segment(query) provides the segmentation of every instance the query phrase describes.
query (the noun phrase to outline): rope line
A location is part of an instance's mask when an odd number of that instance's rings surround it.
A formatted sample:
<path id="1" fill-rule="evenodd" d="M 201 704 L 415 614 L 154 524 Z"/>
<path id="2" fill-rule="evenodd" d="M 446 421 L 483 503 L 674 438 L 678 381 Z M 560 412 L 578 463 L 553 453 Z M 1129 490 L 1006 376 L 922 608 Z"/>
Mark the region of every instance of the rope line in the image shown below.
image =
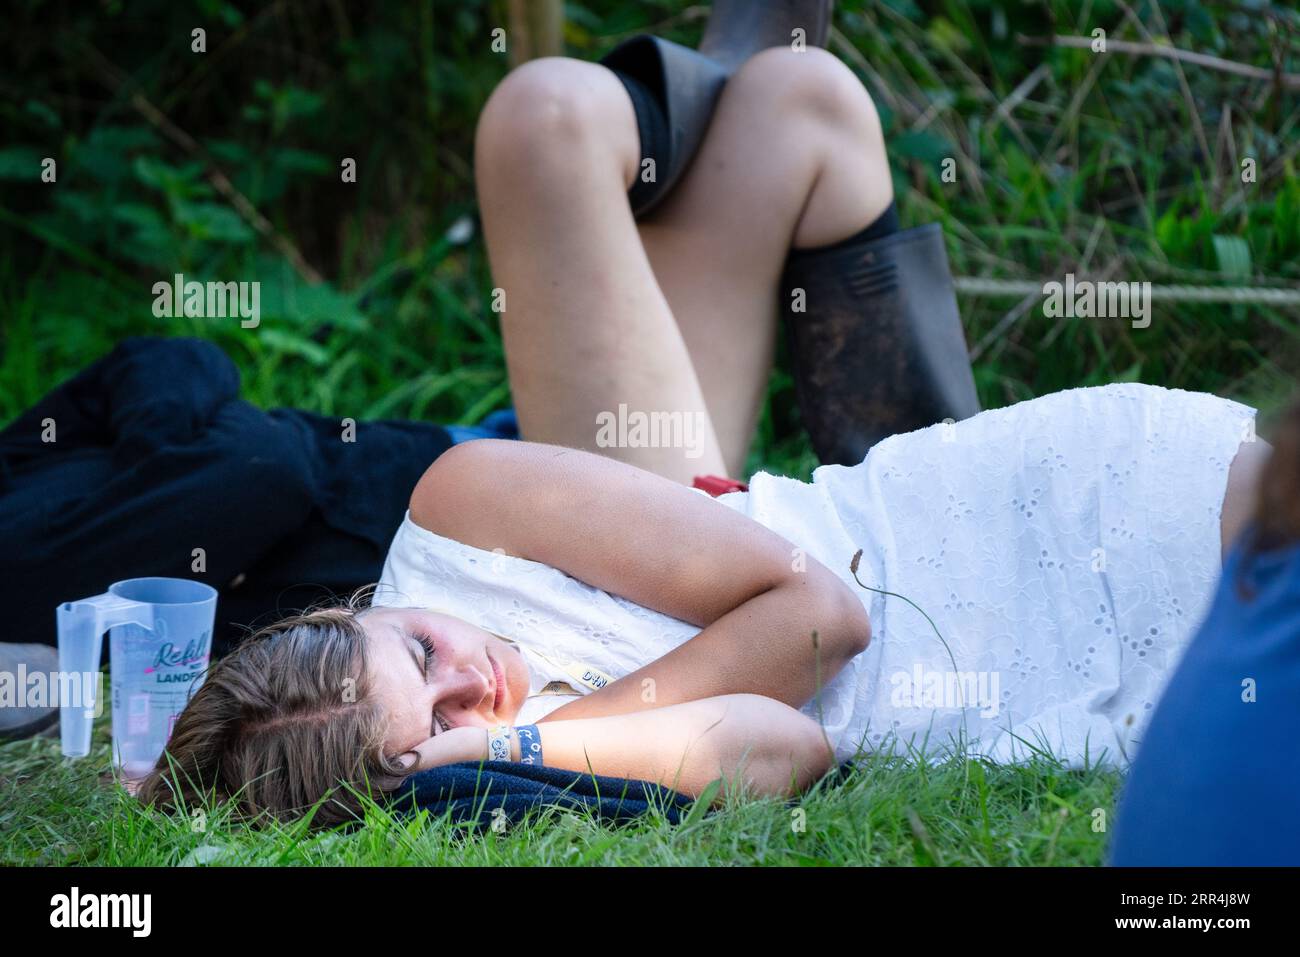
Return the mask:
<path id="1" fill-rule="evenodd" d="M 1300 289 L 1284 287 L 1219 287 L 1172 284 L 1166 285 L 1151 283 L 1150 294 L 1153 300 L 1212 303 L 1217 302 L 1240 303 L 1260 303 L 1281 306 L 1300 306 Z M 1041 282 L 961 276 L 954 278 L 955 289 L 960 293 L 980 297 L 1015 297 L 1044 294 Z"/>

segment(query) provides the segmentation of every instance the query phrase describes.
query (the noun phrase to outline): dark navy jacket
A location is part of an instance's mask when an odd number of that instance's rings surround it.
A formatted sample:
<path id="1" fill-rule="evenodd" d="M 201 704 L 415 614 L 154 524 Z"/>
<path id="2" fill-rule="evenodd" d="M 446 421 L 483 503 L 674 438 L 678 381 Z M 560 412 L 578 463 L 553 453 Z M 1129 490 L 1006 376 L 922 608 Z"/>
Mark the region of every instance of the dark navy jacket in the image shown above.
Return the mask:
<path id="1" fill-rule="evenodd" d="M 278 617 L 378 580 L 386 552 L 420 475 L 453 441 L 443 426 L 413 422 L 359 422 L 355 442 L 344 442 L 342 420 L 291 409 L 264 410 L 239 399 L 239 375 L 233 363 L 215 344 L 195 338 L 131 338 L 42 399 L 0 433 L 0 601 L 6 609 L 4 641 L 56 643 L 54 608 L 59 602 L 101 594 L 114 580 L 159 575 L 201 579 L 220 590 L 214 654 L 223 654 L 247 627 L 268 624 Z M 203 549 L 206 571 L 194 571 L 196 548 Z M 48 419 L 53 422 L 55 442 L 42 441 Z"/>

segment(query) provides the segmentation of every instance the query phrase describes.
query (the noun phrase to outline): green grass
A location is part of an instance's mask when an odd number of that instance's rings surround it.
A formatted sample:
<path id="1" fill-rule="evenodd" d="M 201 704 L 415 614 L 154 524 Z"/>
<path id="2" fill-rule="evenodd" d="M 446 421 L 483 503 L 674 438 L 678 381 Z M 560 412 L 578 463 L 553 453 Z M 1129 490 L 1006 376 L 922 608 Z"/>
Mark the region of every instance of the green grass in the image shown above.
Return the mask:
<path id="1" fill-rule="evenodd" d="M 244 17 L 228 3 L 207 0 L 204 15 L 233 25 L 228 48 L 201 64 L 158 40 L 161 31 L 187 36 L 194 15 L 184 4 L 160 4 L 128 21 L 109 3 L 75 13 L 69 33 L 90 37 L 173 120 L 201 140 L 251 202 L 328 277 L 322 286 L 306 284 L 266 242 L 235 220 L 190 159 L 143 121 L 122 91 L 105 91 L 88 53 L 39 19 L 39 4 L 21 4 L 7 25 L 22 57 L 0 58 L 0 88 L 25 94 L 0 100 L 8 137 L 0 147 L 0 424 L 129 334 L 198 335 L 217 341 L 242 370 L 244 396 L 262 406 L 289 405 L 340 416 L 470 422 L 510 401 L 481 238 L 451 244 L 446 230 L 474 210 L 468 159 L 475 113 L 506 65 L 486 51 L 492 5 L 464 0 L 452 15 L 434 4 L 330 5 L 350 19 L 346 44 L 318 17 Z M 1071 271 L 1125 280 L 1232 285 L 1300 284 L 1299 114 L 1296 93 L 1162 59 L 1023 46 L 1017 35 L 1084 34 L 1103 25 L 1112 39 L 1146 40 L 1120 3 L 841 0 L 833 49 L 862 76 L 883 117 L 903 224 L 943 223 L 954 274 L 1043 281 Z M 101 721 L 92 758 L 65 765 L 50 738 L 0 745 L 0 863 L 176 864 L 200 846 L 236 863 L 1100 864 L 1106 842 L 1094 810 L 1111 815 L 1118 776 L 1040 764 L 1002 768 L 960 759 L 936 767 L 869 758 L 849 782 L 803 798 L 807 830 L 792 830 L 791 809 L 776 802 L 749 802 L 676 827 L 654 818 L 615 829 L 560 811 L 503 834 L 466 835 L 442 821 L 398 821 L 377 810 L 361 832 L 310 837 L 295 829 L 249 832 L 210 812 L 204 827 L 142 810 L 107 781 L 107 730 Z M 982 402 L 989 408 L 1069 387 L 1128 380 L 1216 392 L 1274 410 L 1295 386 L 1300 365 L 1300 317 L 1294 309 L 1156 303 L 1150 328 L 1079 319 L 1047 320 L 1035 304 L 967 297 L 961 302 Z M 1254 65 L 1300 73 L 1300 15 L 1280 5 L 1167 0 L 1132 4 L 1144 29 L 1179 46 Z M 651 23 L 670 38 L 695 43 L 702 23 L 685 0 L 567 3 L 569 52 L 590 60 Z M 152 318 L 150 283 L 178 271 L 190 278 L 258 278 L 264 286 L 262 327 L 241 331 L 238 322 Z M 748 465 L 806 478 L 814 464 L 781 358 Z M 366 173 L 351 194 L 335 184 L 339 150 L 356 154 Z M 31 156 L 60 159 L 57 191 L 30 179 Z M 997 110 L 1040 65 L 1037 83 L 1004 119 Z M 1238 159 L 1257 160 L 1257 182 L 1240 182 Z M 958 182 L 942 181 L 943 159 L 957 160 Z"/>
<path id="2" fill-rule="evenodd" d="M 104 783 L 108 759 L 107 723 L 102 718 L 91 758 L 67 763 L 58 755 L 57 740 L 37 739 L 0 746 L 0 864 L 136 866 L 209 865 L 671 865 L 675 866 L 750 865 L 824 866 L 839 865 L 1096 865 L 1102 863 L 1117 779 L 1115 772 L 1065 769 L 1047 759 L 1011 768 L 960 758 L 936 766 L 876 756 L 863 760 L 844 782 L 822 783 L 791 804 L 775 800 L 732 800 L 711 814 L 690 814 L 674 825 L 658 810 L 625 825 L 603 825 L 586 812 L 548 808 L 516 827 L 473 829 L 424 812 L 401 816 L 371 801 L 363 827 L 312 833 L 303 825 L 255 829 L 233 821 L 221 806 L 170 816 L 143 809 L 119 787 Z"/>

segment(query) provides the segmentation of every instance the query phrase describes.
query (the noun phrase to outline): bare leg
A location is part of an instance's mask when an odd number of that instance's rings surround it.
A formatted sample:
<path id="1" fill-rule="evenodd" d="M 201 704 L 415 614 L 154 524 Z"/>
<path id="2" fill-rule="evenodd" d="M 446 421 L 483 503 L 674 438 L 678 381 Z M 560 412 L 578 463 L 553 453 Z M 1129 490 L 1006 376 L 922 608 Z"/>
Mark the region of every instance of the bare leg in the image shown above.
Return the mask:
<path id="1" fill-rule="evenodd" d="M 507 296 L 502 322 L 514 393 L 525 438 L 597 450 L 685 482 L 700 473 L 740 474 L 771 365 L 777 284 L 788 247 L 828 244 L 860 230 L 886 207 L 892 195 L 879 124 L 869 98 L 848 69 L 823 51 L 770 50 L 752 58 L 729 83 L 700 153 L 672 195 L 638 231 L 624 195 L 638 169 L 639 143 L 632 104 L 614 75 L 598 65 L 555 59 L 529 63 L 508 76 L 483 110 L 475 155 L 480 201 L 494 277 Z M 620 407 L 700 416 L 705 423 L 698 448 L 600 448 L 596 418 Z"/>
<path id="2" fill-rule="evenodd" d="M 524 438 L 603 452 L 686 483 L 696 474 L 726 469 L 684 341 L 652 271 L 625 196 L 638 166 L 638 133 L 631 101 L 613 73 L 601 66 L 550 57 L 528 63 L 513 71 L 494 92 L 480 117 L 476 145 L 477 188 L 494 279 L 506 298 L 501 320 L 512 387 Z M 640 412 L 678 412 L 701 424 L 697 456 L 686 457 L 695 448 L 600 448 L 597 443 L 599 416 L 618 413 L 620 403 Z"/>
<path id="3" fill-rule="evenodd" d="M 677 320 L 699 378 L 729 472 L 740 476 L 761 407 L 773 359 L 779 278 L 789 248 L 828 245 L 862 230 L 883 212 L 894 196 L 879 120 L 868 93 L 844 64 L 821 49 L 800 52 L 776 47 L 752 57 L 728 83 L 700 152 L 671 195 L 641 226 L 641 234 L 656 276 Z"/>
<path id="4" fill-rule="evenodd" d="M 1221 516 L 1221 546 L 1224 557 L 1254 514 L 1255 510 L 1261 473 L 1272 451 L 1271 444 L 1257 438 L 1253 441 L 1242 443 L 1230 467 Z"/>

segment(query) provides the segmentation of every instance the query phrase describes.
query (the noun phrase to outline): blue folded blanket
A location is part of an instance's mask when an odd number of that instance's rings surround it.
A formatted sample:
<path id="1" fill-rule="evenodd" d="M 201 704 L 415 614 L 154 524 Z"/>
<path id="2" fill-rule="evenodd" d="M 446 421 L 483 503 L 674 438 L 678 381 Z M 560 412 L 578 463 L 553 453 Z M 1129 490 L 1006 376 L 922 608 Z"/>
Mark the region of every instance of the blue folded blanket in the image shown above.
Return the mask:
<path id="1" fill-rule="evenodd" d="M 529 812 L 547 806 L 587 809 L 604 822 L 628 821 L 658 806 L 669 821 L 676 824 L 693 803 L 693 798 L 649 782 L 593 775 L 555 768 L 504 762 L 466 762 L 435 768 L 412 775 L 399 790 L 392 793 L 391 800 L 396 810 L 411 812 L 421 807 L 437 817 L 448 813 L 453 822 L 468 822 L 478 828 L 490 826 L 499 807 L 510 824 L 522 820 Z"/>
<path id="2" fill-rule="evenodd" d="M 553 806 L 591 810 L 597 819 L 608 823 L 629 821 L 657 807 L 669 822 L 677 825 L 695 804 L 692 797 L 651 782 L 595 775 L 542 766 L 525 765 L 509 762 L 465 762 L 427 770 L 410 776 L 400 789 L 391 793 L 390 802 L 397 811 L 411 813 L 418 809 L 428 810 L 434 817 L 449 813 L 452 822 L 469 822 L 476 830 L 489 826 L 498 807 L 509 823 L 517 823 L 531 811 Z M 850 761 L 828 771 L 825 780 L 834 785 L 848 780 L 854 767 Z"/>

